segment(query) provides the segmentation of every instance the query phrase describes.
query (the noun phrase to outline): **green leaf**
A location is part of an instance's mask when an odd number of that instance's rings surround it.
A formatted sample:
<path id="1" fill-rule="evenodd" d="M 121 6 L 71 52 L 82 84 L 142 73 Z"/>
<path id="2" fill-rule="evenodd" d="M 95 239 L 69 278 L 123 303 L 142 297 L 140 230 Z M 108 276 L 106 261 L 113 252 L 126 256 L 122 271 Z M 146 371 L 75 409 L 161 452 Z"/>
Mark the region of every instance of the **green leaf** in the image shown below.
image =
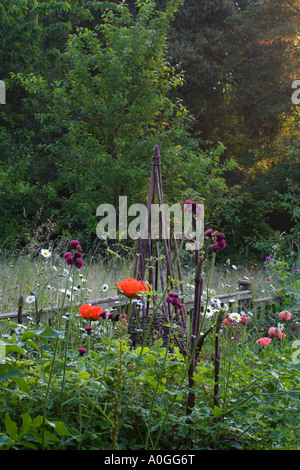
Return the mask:
<path id="1" fill-rule="evenodd" d="M 43 421 L 43 416 L 37 416 L 37 417 L 33 419 L 31 426 L 35 429 L 40 427 L 41 425 L 42 427 Z"/>
<path id="2" fill-rule="evenodd" d="M 39 349 L 36 343 L 30 339 L 28 339 L 27 341 L 26 339 L 26 344 L 33 347 L 35 350 L 39 352 Z"/>
<path id="3" fill-rule="evenodd" d="M 36 335 L 40 337 L 51 338 L 55 338 L 59 337 L 62 333 L 49 326 L 46 326 L 44 329 L 36 332 Z"/>
<path id="4" fill-rule="evenodd" d="M 18 369 L 10 364 L 0 364 L 0 380 L 5 380 L 9 379 L 16 378 L 24 377 L 24 374 Z"/>
<path id="5" fill-rule="evenodd" d="M 189 431 L 190 427 L 186 425 L 180 425 L 178 428 L 179 434 L 183 437 L 185 438 L 187 435 Z"/>
<path id="6" fill-rule="evenodd" d="M 60 439 L 55 435 L 46 430 L 45 429 L 44 435 L 45 441 L 48 442 L 59 442 L 60 444 Z"/>
<path id="7" fill-rule="evenodd" d="M 9 436 L 5 435 L 0 435 L 0 447 L 3 446 L 12 444 L 12 442 Z"/>
<path id="8" fill-rule="evenodd" d="M 48 424 L 53 427 L 55 431 L 60 435 L 58 436 L 70 436 L 71 434 L 68 430 L 64 423 L 62 422 L 51 422 L 47 421 Z"/>
<path id="9" fill-rule="evenodd" d="M 221 415 L 222 413 L 222 409 L 220 407 L 216 406 L 214 406 L 213 411 L 214 416 L 216 417 Z"/>
<path id="10" fill-rule="evenodd" d="M 29 392 L 30 388 L 29 387 L 25 381 L 23 377 L 15 377 L 11 380 L 16 383 L 17 383 L 21 391 Z"/>
<path id="11" fill-rule="evenodd" d="M 5 351 L 6 351 L 6 355 L 11 352 L 17 352 L 23 355 L 25 354 L 25 350 L 18 346 L 19 345 L 13 344 L 6 344 Z"/>
<path id="12" fill-rule="evenodd" d="M 29 413 L 28 412 L 22 415 L 22 425 L 20 431 L 20 435 L 25 435 L 31 428 L 32 420 Z"/>
<path id="13" fill-rule="evenodd" d="M 42 330 L 38 330 L 26 331 L 22 336 L 21 341 L 26 341 L 35 337 L 38 337 L 48 339 L 55 338 L 59 337 L 62 333 L 49 326 L 47 326 Z"/>
<path id="14" fill-rule="evenodd" d="M 6 413 L 5 418 L 5 425 L 7 434 L 15 441 L 17 440 L 18 436 L 18 428 L 15 422 L 10 418 L 9 414 Z"/>

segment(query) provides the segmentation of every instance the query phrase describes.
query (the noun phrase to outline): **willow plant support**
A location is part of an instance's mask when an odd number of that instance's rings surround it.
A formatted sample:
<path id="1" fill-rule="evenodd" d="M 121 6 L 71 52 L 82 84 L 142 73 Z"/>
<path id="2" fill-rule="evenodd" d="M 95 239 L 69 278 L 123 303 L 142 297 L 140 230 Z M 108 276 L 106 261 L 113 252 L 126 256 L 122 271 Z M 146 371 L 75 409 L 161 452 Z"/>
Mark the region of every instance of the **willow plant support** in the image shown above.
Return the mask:
<path id="1" fill-rule="evenodd" d="M 154 147 L 152 155 L 152 167 L 148 193 L 147 206 L 147 234 L 142 238 L 138 238 L 137 243 L 137 250 L 134 269 L 134 278 L 145 281 L 146 275 L 146 270 L 148 270 L 148 282 L 152 290 L 151 298 L 155 312 L 149 338 L 149 342 L 154 338 L 154 331 L 163 336 L 165 345 L 167 343 L 169 328 L 164 325 L 170 324 L 171 315 L 169 303 L 162 302 L 161 308 L 154 308 L 158 301 L 158 292 L 163 293 L 168 285 L 167 293 L 175 288 L 173 280 L 174 270 L 172 255 L 172 247 L 175 254 L 177 270 L 177 274 L 180 287 L 181 301 L 181 308 L 175 307 L 175 314 L 176 322 L 180 327 L 183 338 L 187 330 L 187 322 L 184 301 L 184 294 L 182 282 L 182 274 L 179 257 L 179 251 L 175 234 L 168 238 L 164 215 L 163 196 L 161 165 L 160 145 L 158 142 Z M 146 330 L 151 316 L 149 312 L 150 308 L 150 302 L 147 298 L 142 320 L 138 318 L 139 313 L 137 312 L 136 305 L 132 304 L 130 314 L 129 331 L 133 345 L 139 344 L 142 340 L 137 333 L 137 324 L 142 325 L 142 329 Z M 162 236 L 162 250 L 158 238 L 154 240 L 152 238 L 153 233 L 152 228 L 152 213 L 151 208 L 153 204 L 159 204 L 159 226 Z M 180 341 L 175 334 L 175 341 L 182 353 L 186 354 L 186 348 L 181 340 Z"/>

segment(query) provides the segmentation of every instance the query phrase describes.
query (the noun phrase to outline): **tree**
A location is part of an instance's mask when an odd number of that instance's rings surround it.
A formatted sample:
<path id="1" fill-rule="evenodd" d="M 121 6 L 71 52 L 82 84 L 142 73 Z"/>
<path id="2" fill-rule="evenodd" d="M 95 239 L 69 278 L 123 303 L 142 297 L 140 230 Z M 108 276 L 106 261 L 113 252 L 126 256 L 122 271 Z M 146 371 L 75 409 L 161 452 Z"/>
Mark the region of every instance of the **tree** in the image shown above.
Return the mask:
<path id="1" fill-rule="evenodd" d="M 193 190 L 213 200 L 211 191 L 207 191 L 208 177 L 210 190 L 216 184 L 220 192 L 227 189 L 221 176 L 227 167 L 219 163 L 222 146 L 214 151 L 202 152 L 197 141 L 189 135 L 187 128 L 191 119 L 187 111 L 179 101 L 170 99 L 170 92 L 182 84 L 182 76 L 168 62 L 166 56 L 166 42 L 169 25 L 181 1 L 171 0 L 159 12 L 154 1 L 137 2 L 135 16 L 131 12 L 125 2 L 115 4 L 101 3 L 101 22 L 93 27 L 77 27 L 64 43 L 60 36 L 59 45 L 53 52 L 51 41 L 41 47 L 40 57 L 56 53 L 57 61 L 22 73 L 11 73 L 14 86 L 21 86 L 25 97 L 22 102 L 26 118 L 28 137 L 27 142 L 16 146 L 17 163 L 23 149 L 27 150 L 27 167 L 21 176 L 28 188 L 29 194 L 25 209 L 31 209 L 28 216 L 29 226 L 37 222 L 34 216 L 39 210 L 41 220 L 54 219 L 56 224 L 56 234 L 65 233 L 83 235 L 96 234 L 96 208 L 103 203 L 110 203 L 117 207 L 119 195 L 127 195 L 130 203 L 145 201 L 150 173 L 152 149 L 157 141 L 161 142 L 164 163 L 163 174 L 172 184 L 168 185 L 168 199 L 177 201 L 191 185 Z M 199 180 L 192 177 L 200 165 L 203 171 Z"/>
<path id="2" fill-rule="evenodd" d="M 185 85 L 178 91 L 178 95 L 195 118 L 193 129 L 200 132 L 203 139 L 212 139 L 215 134 L 215 130 L 218 125 L 220 112 L 224 106 L 225 95 L 224 91 L 228 81 L 226 75 L 222 69 L 224 63 L 234 44 L 231 28 L 227 25 L 227 20 L 237 11 L 237 2 L 230 0 L 186 0 L 183 6 L 177 13 L 171 26 L 168 38 L 168 50 L 172 64 L 180 64 L 184 71 Z"/>

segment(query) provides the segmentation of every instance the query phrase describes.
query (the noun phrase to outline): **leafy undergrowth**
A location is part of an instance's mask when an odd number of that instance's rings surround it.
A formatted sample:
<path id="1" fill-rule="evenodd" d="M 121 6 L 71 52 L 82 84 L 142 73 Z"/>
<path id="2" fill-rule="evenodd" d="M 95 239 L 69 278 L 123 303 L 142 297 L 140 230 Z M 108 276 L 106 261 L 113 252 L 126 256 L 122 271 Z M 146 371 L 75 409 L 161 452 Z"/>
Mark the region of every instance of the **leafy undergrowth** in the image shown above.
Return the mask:
<path id="1" fill-rule="evenodd" d="M 78 303 L 87 304 L 90 292 L 86 285 L 87 273 L 72 266 L 67 268 L 50 258 L 45 249 L 43 263 L 36 264 L 38 282 L 34 291 L 29 287 L 25 301 L 33 312 L 27 323 L 19 324 L 7 319 L 1 323 L 0 338 L 0 449 L 135 450 L 236 449 L 240 450 L 299 449 L 300 432 L 298 427 L 300 382 L 300 353 L 298 300 L 299 284 L 298 269 L 272 258 L 268 259 L 265 268 L 266 287 L 282 295 L 282 305 L 253 311 L 241 312 L 234 311 L 234 303 L 222 309 L 217 301 L 206 308 L 200 332 L 207 333 L 193 377 L 193 388 L 189 383 L 190 356 L 178 347 L 178 330 L 175 323 L 162 325 L 171 331 L 166 342 L 156 330 L 140 331 L 140 343 L 133 345 L 128 315 L 113 308 L 105 313 L 101 307 L 78 309 Z M 46 319 L 39 318 L 39 308 L 48 306 L 47 296 L 51 292 L 60 295 L 50 302 L 58 302 L 59 308 Z M 181 345 L 191 343 L 191 319 L 189 315 L 186 336 L 180 339 Z M 12 285 L 7 278 L 2 294 L 8 300 L 8 287 Z M 32 280 L 25 276 L 21 281 L 23 292 Z M 196 395 L 192 408 L 187 408 L 191 394 Z M 164 303 L 165 293 L 156 293 Z M 134 299 L 127 298 L 129 308 Z M 224 320 L 217 322 L 221 312 Z M 215 357 L 216 345 L 220 356 Z M 291 288 L 286 288 L 285 278 Z"/>
<path id="2" fill-rule="evenodd" d="M 186 413 L 188 388 L 186 360 L 175 346 L 167 351 L 160 338 L 151 345 L 131 348 L 126 319 L 115 322 L 93 322 L 91 334 L 84 333 L 78 318 L 74 315 L 70 340 L 85 349 L 84 353 L 70 347 L 66 352 L 65 325 L 63 334 L 49 325 L 38 330 L 8 323 L 3 331 L 15 331 L 12 335 L 2 334 L 2 343 L 6 348 L 6 358 L 0 365 L 1 402 L 0 423 L 0 446 L 5 449 L 153 449 L 299 449 L 299 410 L 300 374 L 297 348 L 290 337 L 264 347 L 257 345 L 245 327 L 242 338 L 236 340 L 222 335 L 219 392 L 216 404 L 213 400 L 214 378 L 214 362 L 210 355 L 212 344 L 209 340 L 195 374 L 196 403 L 191 415 Z M 56 360 L 52 361 L 56 347 Z"/>

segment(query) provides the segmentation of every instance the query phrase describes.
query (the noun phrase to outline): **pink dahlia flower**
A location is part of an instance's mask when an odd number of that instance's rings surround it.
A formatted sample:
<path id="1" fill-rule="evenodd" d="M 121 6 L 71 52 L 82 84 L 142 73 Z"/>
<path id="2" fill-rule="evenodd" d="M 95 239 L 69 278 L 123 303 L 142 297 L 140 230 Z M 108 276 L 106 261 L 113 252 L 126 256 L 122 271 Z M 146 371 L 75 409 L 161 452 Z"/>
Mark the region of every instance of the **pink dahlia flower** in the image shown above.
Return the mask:
<path id="1" fill-rule="evenodd" d="M 272 341 L 272 339 L 267 337 L 261 337 L 263 338 L 259 338 L 256 342 L 256 344 L 260 345 L 265 346 L 269 345 Z"/>
<path id="2" fill-rule="evenodd" d="M 292 313 L 287 311 L 281 311 L 279 315 L 281 319 L 285 321 L 289 321 L 292 317 Z"/>

